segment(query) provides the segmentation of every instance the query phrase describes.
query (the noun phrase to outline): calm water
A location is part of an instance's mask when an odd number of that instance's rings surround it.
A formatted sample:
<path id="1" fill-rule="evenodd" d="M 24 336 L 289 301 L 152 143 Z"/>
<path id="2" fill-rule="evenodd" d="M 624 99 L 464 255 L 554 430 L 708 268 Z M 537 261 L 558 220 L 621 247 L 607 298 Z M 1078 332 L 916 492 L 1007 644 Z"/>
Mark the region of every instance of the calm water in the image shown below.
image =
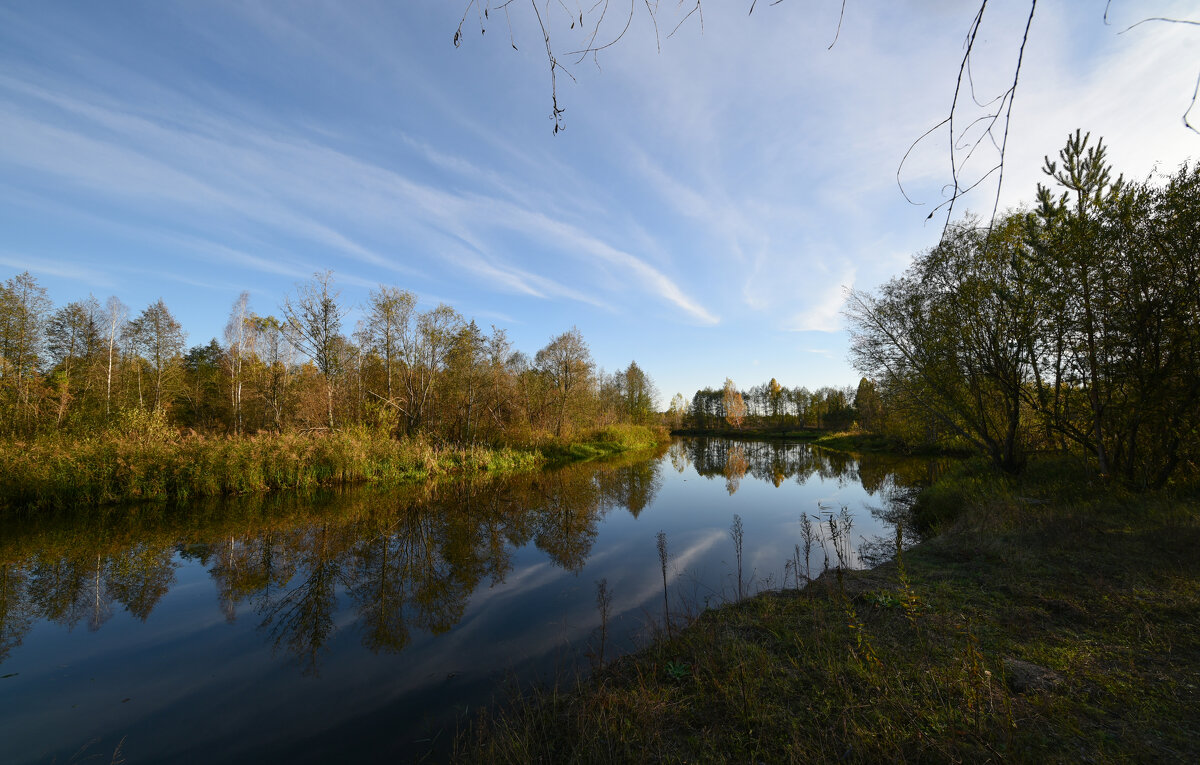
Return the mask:
<path id="1" fill-rule="evenodd" d="M 746 590 L 794 585 L 793 548 L 800 540 L 799 516 L 848 508 L 853 517 L 854 566 L 894 548 L 896 510 L 908 487 L 929 479 L 937 464 L 878 457 L 855 459 L 803 445 L 681 438 L 659 456 L 594 463 L 501 480 L 463 481 L 400 491 L 366 489 L 304 497 L 280 496 L 198 504 L 182 508 L 141 507 L 69 524 L 48 519 L 0 527 L 0 762 L 109 762 L 117 750 L 127 762 L 405 760 L 447 746 L 459 715 L 486 703 L 515 679 L 532 680 L 585 667 L 598 646 L 596 582 L 604 578 L 613 597 L 606 656 L 633 649 L 662 617 L 662 582 L 655 541 L 658 530 L 667 533 L 672 608 L 700 608 L 737 594 L 735 554 L 729 531 L 735 513 L 744 523 L 743 579 Z M 819 544 L 811 555 L 814 575 L 825 561 Z"/>

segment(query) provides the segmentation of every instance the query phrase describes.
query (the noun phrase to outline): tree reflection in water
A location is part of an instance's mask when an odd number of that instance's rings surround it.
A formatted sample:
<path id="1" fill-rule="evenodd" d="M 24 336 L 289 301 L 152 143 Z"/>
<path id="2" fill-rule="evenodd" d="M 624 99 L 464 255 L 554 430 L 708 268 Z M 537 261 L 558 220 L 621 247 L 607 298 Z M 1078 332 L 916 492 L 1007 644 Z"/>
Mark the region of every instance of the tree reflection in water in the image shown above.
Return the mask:
<path id="1" fill-rule="evenodd" d="M 661 483 L 661 460 L 641 458 L 575 466 L 515 477 L 442 483 L 390 492 L 370 489 L 305 496 L 267 496 L 124 513 L 78 519 L 37 519 L 7 524 L 0 547 L 0 663 L 40 618 L 72 629 L 80 623 L 99 630 L 118 606 L 144 621 L 173 584 L 180 558 L 202 564 L 216 587 L 218 609 L 231 624 L 251 612 L 274 649 L 293 657 L 306 675 L 319 673 L 321 653 L 337 630 L 334 619 L 340 605 L 351 604 L 362 645 L 372 652 L 400 652 L 411 642 L 413 629 L 437 634 L 448 630 L 461 620 L 470 597 L 482 581 L 501 584 L 512 569 L 512 552 L 532 541 L 556 565 L 570 572 L 580 572 L 593 546 L 600 520 L 615 507 L 627 508 L 635 517 L 653 501 Z"/>
<path id="2" fill-rule="evenodd" d="M 778 486 L 789 480 L 802 484 L 815 475 L 844 484 L 860 484 L 877 501 L 871 512 L 893 527 L 900 521 L 912 487 L 935 478 L 943 463 L 876 456 L 860 458 L 798 444 L 695 438 L 673 442 L 665 459 L 634 458 L 572 466 L 526 475 L 440 483 L 394 491 L 366 489 L 301 496 L 276 495 L 192 504 L 185 507 L 138 506 L 137 512 L 109 511 L 82 518 L 8 520 L 0 529 L 0 663 L 38 620 L 97 631 L 120 608 L 144 622 L 172 586 L 181 559 L 202 565 L 215 585 L 218 609 L 230 623 L 250 615 L 276 651 L 292 656 L 306 675 L 319 673 L 322 652 L 339 628 L 334 619 L 340 607 L 351 606 L 354 632 L 371 652 L 397 653 L 413 642 L 413 632 L 444 633 L 461 620 L 471 596 L 482 583 L 501 584 L 513 568 L 513 552 L 532 542 L 555 566 L 570 572 L 581 572 L 596 541 L 600 522 L 615 509 L 626 509 L 635 518 L 653 503 L 662 485 L 664 463 L 682 473 L 690 465 L 702 477 L 722 480 L 731 496 L 747 475 Z M 859 555 L 867 562 L 887 556 L 895 546 L 894 538 L 864 542 Z"/>

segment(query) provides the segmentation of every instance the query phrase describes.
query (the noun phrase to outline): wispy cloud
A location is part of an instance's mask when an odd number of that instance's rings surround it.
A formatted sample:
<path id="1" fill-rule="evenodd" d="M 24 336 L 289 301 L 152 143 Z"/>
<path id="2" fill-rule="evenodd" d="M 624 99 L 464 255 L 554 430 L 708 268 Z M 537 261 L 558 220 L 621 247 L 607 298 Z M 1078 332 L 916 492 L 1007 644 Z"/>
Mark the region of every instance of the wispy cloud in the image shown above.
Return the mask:
<path id="1" fill-rule="evenodd" d="M 437 262 L 409 255 L 399 260 L 359 241 L 363 235 L 385 242 L 408 236 L 474 276 L 479 282 L 534 298 L 572 300 L 603 307 L 608 301 L 542 274 L 506 263 L 491 242 L 495 228 L 514 229 L 544 245 L 566 251 L 575 259 L 589 258 L 624 273 L 620 281 L 672 304 L 696 321 L 712 324 L 718 319 L 662 271 L 598 235 L 533 208 L 531 196 L 492 173 L 415 141 L 410 143 L 430 162 L 491 186 L 498 196 L 475 191 L 455 192 L 418 182 L 394 169 L 368 162 L 306 137 L 267 135 L 253 125 L 223 121 L 196 108 L 196 120 L 144 111 L 137 117 L 99 101 L 0 76 L 0 87 L 11 95 L 0 102 L 0 129 L 14 138 L 0 148 L 0 160 L 87 190 L 131 198 L 142 209 L 153 205 L 176 217 L 200 215 L 226 233 L 242 235 L 266 225 L 282 235 L 327 246 L 370 266 L 410 275 Z M 293 267 L 271 265 L 244 253 L 242 264 L 291 275 Z M 227 257 L 236 253 L 233 247 L 215 246 Z"/>
<path id="2" fill-rule="evenodd" d="M 35 275 L 50 275 L 81 282 L 90 285 L 112 287 L 116 284 L 109 273 L 74 262 L 49 258 L 43 255 L 36 256 L 26 253 L 19 253 L 8 251 L 0 251 L 0 265 L 19 271 L 28 271 Z"/>

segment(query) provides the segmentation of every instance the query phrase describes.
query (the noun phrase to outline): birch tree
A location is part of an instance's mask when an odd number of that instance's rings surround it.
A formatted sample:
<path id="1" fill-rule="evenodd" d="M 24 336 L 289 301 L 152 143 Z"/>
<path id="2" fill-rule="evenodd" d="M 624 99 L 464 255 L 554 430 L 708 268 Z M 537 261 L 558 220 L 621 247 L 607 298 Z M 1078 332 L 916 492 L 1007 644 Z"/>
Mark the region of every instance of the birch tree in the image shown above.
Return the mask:
<path id="1" fill-rule="evenodd" d="M 243 291 L 235 301 L 224 331 L 227 351 L 226 360 L 229 377 L 231 412 L 234 434 L 240 434 L 244 431 L 243 416 L 243 398 L 244 364 L 253 353 L 254 327 L 249 309 L 249 292 Z"/>

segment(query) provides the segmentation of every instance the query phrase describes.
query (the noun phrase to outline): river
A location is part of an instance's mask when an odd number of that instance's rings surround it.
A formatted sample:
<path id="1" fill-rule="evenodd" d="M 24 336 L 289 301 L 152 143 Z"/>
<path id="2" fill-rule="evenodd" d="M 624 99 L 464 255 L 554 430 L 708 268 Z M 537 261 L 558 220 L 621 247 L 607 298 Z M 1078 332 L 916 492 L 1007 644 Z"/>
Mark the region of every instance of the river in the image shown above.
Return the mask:
<path id="1" fill-rule="evenodd" d="M 766 588 L 790 587 L 838 560 L 829 538 L 829 517 L 853 522 L 842 555 L 845 565 L 865 566 L 891 554 L 906 497 L 941 468 L 934 461 L 877 456 L 852 457 L 803 444 L 679 438 L 663 451 L 518 475 L 451 481 L 387 491 L 372 487 L 305 495 L 282 494 L 167 506 L 141 505 L 3 522 L 0 534 L 0 760 L 11 763 L 58 762 L 407 761 L 429 751 L 444 753 L 460 720 L 519 684 L 568 676 L 644 643 L 663 623 L 663 579 L 656 539 L 661 530 L 666 540 L 669 607 L 673 619 Z M 807 562 L 797 556 L 803 513 L 820 533 Z M 598 581 L 611 595 L 605 642 L 599 645 Z M 736 514 L 743 528 L 741 582 L 731 527 Z"/>

